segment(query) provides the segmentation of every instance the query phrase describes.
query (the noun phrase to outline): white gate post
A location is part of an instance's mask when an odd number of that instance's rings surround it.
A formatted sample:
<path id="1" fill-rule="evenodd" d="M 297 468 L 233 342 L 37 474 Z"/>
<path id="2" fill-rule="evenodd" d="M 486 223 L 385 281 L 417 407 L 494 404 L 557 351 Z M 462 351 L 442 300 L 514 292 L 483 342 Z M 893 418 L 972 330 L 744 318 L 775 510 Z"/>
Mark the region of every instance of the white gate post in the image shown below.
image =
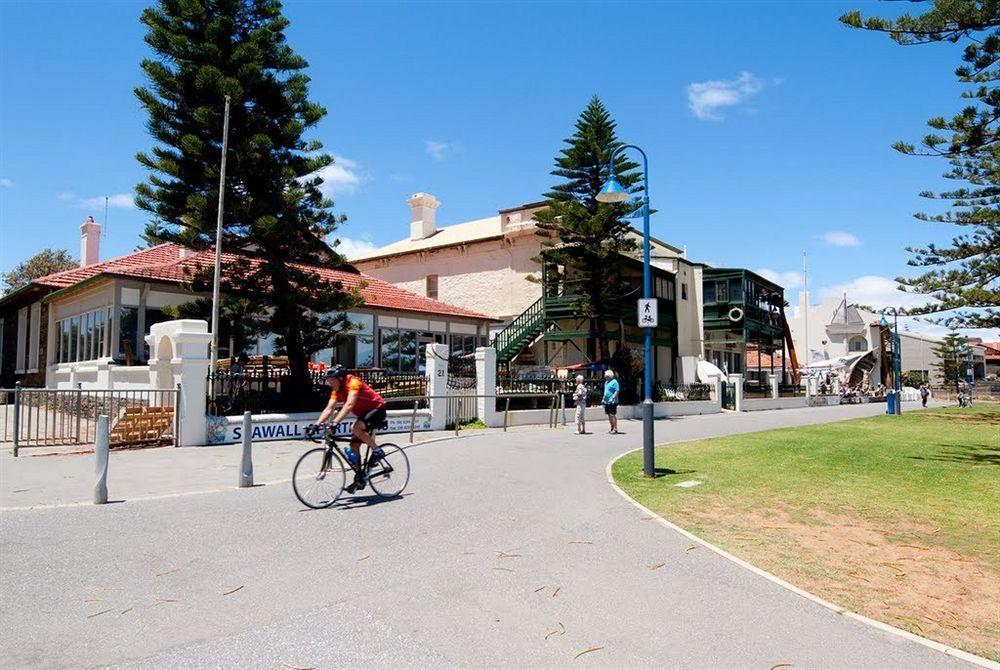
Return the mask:
<path id="1" fill-rule="evenodd" d="M 743 374 L 739 373 L 733 373 L 728 375 L 728 382 L 734 386 L 734 410 L 738 412 L 743 411 L 744 397 Z"/>
<path id="2" fill-rule="evenodd" d="M 770 388 L 771 398 L 774 399 L 779 399 L 779 380 L 777 374 L 769 373 L 767 377 Z"/>
<path id="3" fill-rule="evenodd" d="M 496 350 L 491 347 L 481 347 L 476 349 L 475 355 L 476 371 L 476 395 L 477 417 L 488 427 L 498 427 L 502 425 L 502 421 L 496 409 Z"/>
<path id="4" fill-rule="evenodd" d="M 440 343 L 427 344 L 426 351 L 426 369 L 428 377 L 427 394 L 430 398 L 428 404 L 431 414 L 430 429 L 435 431 L 444 430 L 447 422 L 447 405 L 448 359 L 448 346 Z"/>
<path id="5" fill-rule="evenodd" d="M 168 355 L 174 384 L 181 384 L 181 391 L 175 411 L 179 413 L 179 425 L 178 446 L 194 446 L 207 444 L 207 378 L 209 363 L 208 348 L 212 337 L 205 320 L 174 320 L 153 325 L 147 340 L 150 345 L 151 359 L 150 364 L 151 374 L 167 362 Z"/>

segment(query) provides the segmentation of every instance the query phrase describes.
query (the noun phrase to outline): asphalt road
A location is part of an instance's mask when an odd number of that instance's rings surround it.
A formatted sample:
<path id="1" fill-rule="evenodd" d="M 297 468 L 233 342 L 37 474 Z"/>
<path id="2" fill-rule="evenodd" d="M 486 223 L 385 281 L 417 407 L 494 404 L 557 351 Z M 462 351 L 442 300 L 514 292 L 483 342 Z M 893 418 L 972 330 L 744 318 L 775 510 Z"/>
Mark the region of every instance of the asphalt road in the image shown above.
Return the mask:
<path id="1" fill-rule="evenodd" d="M 795 668 L 960 668 L 969 664 L 838 615 L 701 548 L 690 551 L 691 541 L 647 518 L 606 483 L 607 461 L 641 442 L 640 423 L 622 422 L 627 436 L 575 436 L 567 429 L 495 433 L 417 446 L 410 451 L 413 475 L 405 497 L 382 503 L 362 495 L 326 511 L 303 510 L 287 485 L 88 507 L 7 511 L 0 514 L 0 663 L 4 668 L 109 666 L 134 668 L 543 667 L 771 668 L 785 662 Z M 875 405 L 686 418 L 656 423 L 659 442 L 843 419 L 885 411 Z"/>

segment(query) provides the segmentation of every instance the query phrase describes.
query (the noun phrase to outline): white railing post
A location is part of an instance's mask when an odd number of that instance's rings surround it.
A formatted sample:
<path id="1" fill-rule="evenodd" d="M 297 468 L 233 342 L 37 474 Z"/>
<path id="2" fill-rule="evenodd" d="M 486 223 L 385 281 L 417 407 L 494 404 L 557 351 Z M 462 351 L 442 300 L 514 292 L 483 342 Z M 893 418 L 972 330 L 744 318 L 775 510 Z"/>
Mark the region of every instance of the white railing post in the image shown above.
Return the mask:
<path id="1" fill-rule="evenodd" d="M 108 500 L 107 479 L 109 456 L 109 417 L 103 414 L 98 417 L 94 448 L 95 452 L 96 476 L 94 491 L 94 504 L 105 504 Z"/>
<path id="2" fill-rule="evenodd" d="M 767 377 L 770 388 L 771 398 L 774 399 L 779 399 L 779 379 L 777 375 L 770 372 Z"/>

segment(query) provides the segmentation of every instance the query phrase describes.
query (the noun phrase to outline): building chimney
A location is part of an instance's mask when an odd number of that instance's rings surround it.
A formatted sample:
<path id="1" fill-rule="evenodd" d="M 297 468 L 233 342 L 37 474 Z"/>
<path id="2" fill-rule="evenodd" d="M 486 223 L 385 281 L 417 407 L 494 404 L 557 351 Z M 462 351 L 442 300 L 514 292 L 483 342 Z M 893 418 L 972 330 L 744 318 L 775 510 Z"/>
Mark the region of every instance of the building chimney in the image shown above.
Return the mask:
<path id="1" fill-rule="evenodd" d="M 410 239 L 414 241 L 424 239 L 436 233 L 436 209 L 440 206 L 440 202 L 431 195 L 422 192 L 414 195 L 406 202 L 411 208 L 412 213 L 411 222 L 411 232 Z"/>
<path id="2" fill-rule="evenodd" d="M 88 216 L 88 218 L 80 227 L 81 231 L 80 254 L 80 266 L 84 267 L 95 264 L 99 262 L 99 245 L 101 225 L 95 222 L 92 216 Z"/>

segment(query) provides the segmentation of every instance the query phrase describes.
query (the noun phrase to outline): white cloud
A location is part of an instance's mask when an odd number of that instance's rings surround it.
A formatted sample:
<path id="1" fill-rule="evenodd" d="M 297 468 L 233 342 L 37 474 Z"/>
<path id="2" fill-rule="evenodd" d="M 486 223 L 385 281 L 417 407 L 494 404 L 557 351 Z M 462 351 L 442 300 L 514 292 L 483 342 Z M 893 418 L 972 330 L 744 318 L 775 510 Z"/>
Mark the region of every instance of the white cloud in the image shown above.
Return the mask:
<path id="1" fill-rule="evenodd" d="M 736 79 L 730 80 L 713 80 L 701 82 L 694 82 L 688 85 L 687 92 L 690 110 L 696 118 L 711 120 L 723 120 L 722 116 L 717 113 L 721 108 L 735 106 L 741 104 L 754 96 L 764 88 L 765 82 L 755 75 L 747 71 L 741 71 Z M 777 84 L 781 80 L 773 80 L 768 83 Z"/>
<path id="2" fill-rule="evenodd" d="M 824 232 L 820 237 L 827 244 L 840 247 L 848 247 L 859 246 L 861 243 L 858 237 L 845 231 L 835 230 Z"/>
<path id="3" fill-rule="evenodd" d="M 75 193 L 68 191 L 64 191 L 56 194 L 56 198 L 61 201 L 69 201 L 75 199 Z"/>
<path id="4" fill-rule="evenodd" d="M 792 289 L 802 286 L 802 276 L 800 272 L 796 271 L 775 271 L 768 268 L 755 269 L 756 273 L 786 289 Z"/>
<path id="5" fill-rule="evenodd" d="M 8 178 L 4 177 L 5 178 L 0 178 L 0 187 L 7 188 L 12 188 L 14 184 L 12 180 Z"/>
<path id="6" fill-rule="evenodd" d="M 447 156 L 452 147 L 450 143 L 433 140 L 424 140 L 425 150 L 429 156 L 438 161 L 443 161 Z"/>
<path id="7" fill-rule="evenodd" d="M 82 199 L 78 201 L 77 206 L 81 208 L 93 210 L 102 210 L 105 206 L 105 200 L 107 197 L 107 203 L 109 207 L 121 209 L 135 209 L 134 196 L 131 194 L 114 194 L 107 196 L 100 196 Z"/>
<path id="8" fill-rule="evenodd" d="M 320 190 L 325 196 L 330 197 L 334 195 L 351 195 L 357 192 L 362 185 L 370 180 L 368 174 L 353 160 L 335 154 L 333 163 L 319 170 L 316 174 L 322 178 L 323 182 L 320 186 Z"/>
<path id="9" fill-rule="evenodd" d="M 899 291 L 895 280 L 887 277 L 871 275 L 859 277 L 851 281 L 830 286 L 821 287 L 818 292 L 819 299 L 823 301 L 833 298 L 840 298 L 846 293 L 848 302 L 870 306 L 876 309 L 892 306 L 897 306 L 909 308 L 924 305 L 931 301 L 928 296 Z"/>
<path id="10" fill-rule="evenodd" d="M 374 250 L 377 246 L 368 235 L 363 235 L 360 239 L 356 239 L 344 237 L 339 237 L 339 244 L 335 248 L 339 253 L 345 256 L 350 260 L 358 256 Z"/>

